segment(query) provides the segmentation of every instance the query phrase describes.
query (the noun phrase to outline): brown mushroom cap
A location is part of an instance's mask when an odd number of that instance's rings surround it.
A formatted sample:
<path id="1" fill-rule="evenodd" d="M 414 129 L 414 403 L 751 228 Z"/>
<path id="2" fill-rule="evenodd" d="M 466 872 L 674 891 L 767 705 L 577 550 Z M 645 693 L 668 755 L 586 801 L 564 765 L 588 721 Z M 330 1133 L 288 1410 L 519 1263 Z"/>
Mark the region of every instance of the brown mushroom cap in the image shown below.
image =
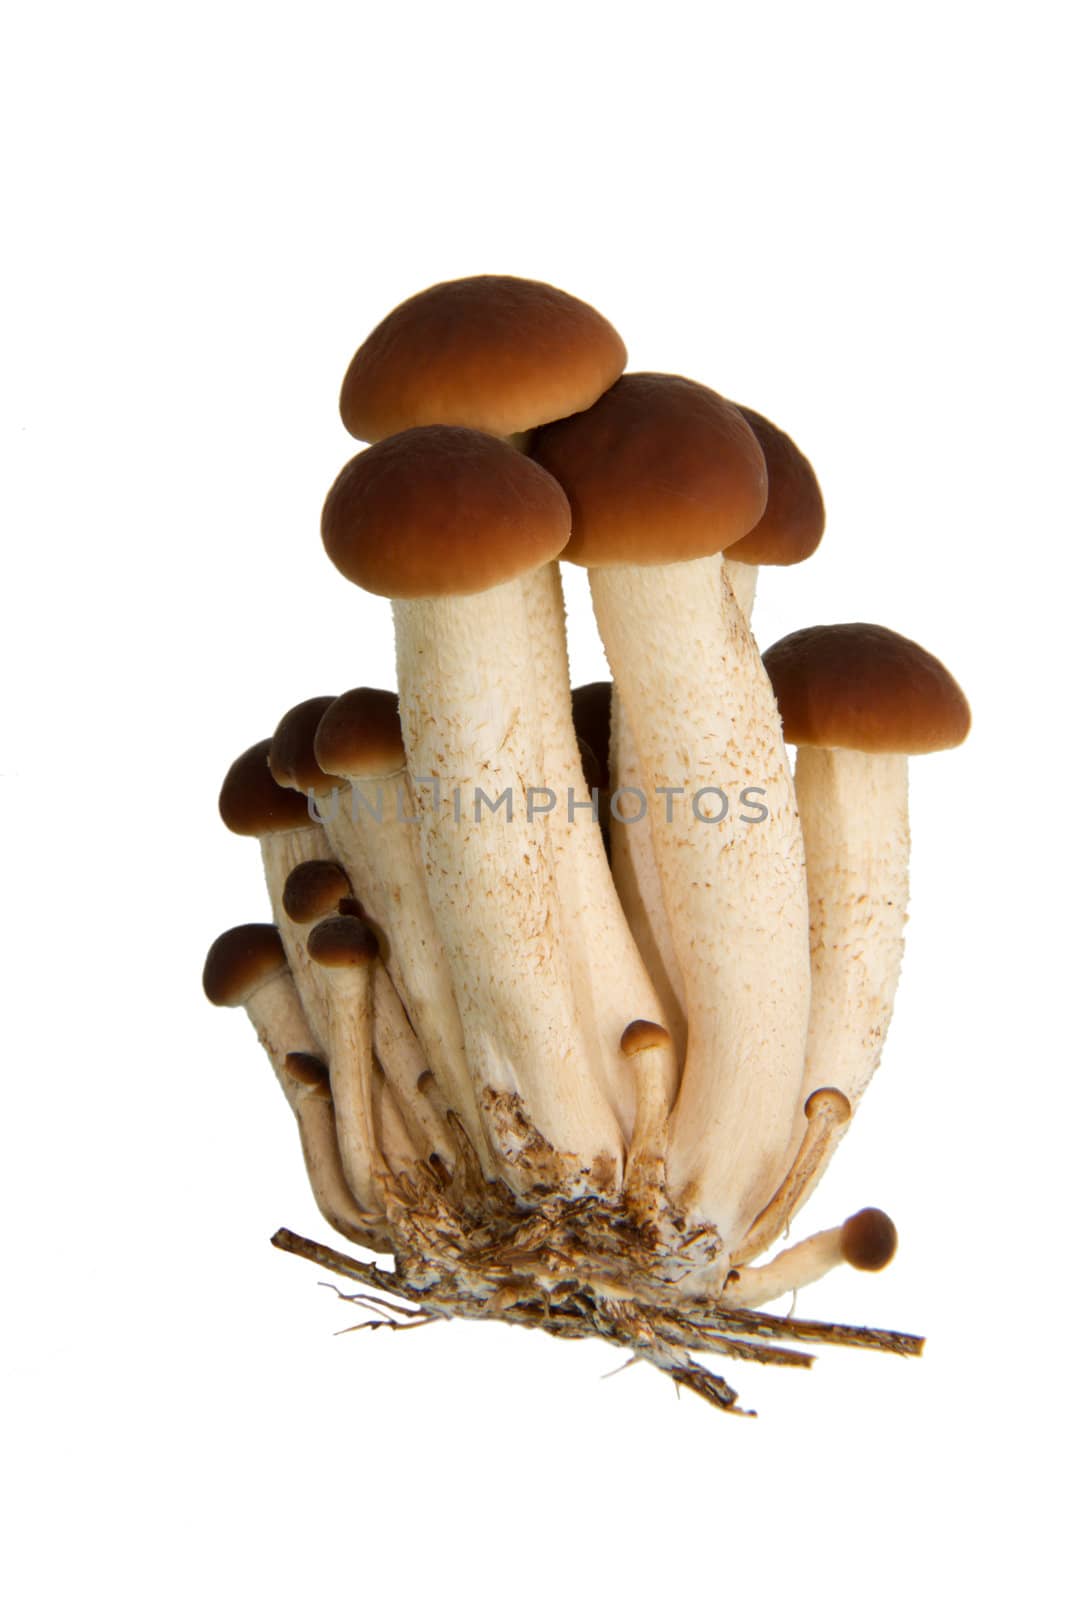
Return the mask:
<path id="1" fill-rule="evenodd" d="M 267 981 L 287 968 L 287 961 L 278 930 L 273 924 L 245 924 L 230 929 L 217 937 L 206 956 L 202 979 L 204 991 L 210 1003 L 222 1006 L 241 1006 Z"/>
<path id="2" fill-rule="evenodd" d="M 319 722 L 314 741 L 314 754 L 317 765 L 327 774 L 352 778 L 384 777 L 400 771 L 406 763 L 396 692 L 360 686 L 336 698 Z"/>
<path id="3" fill-rule="evenodd" d="M 623 1056 L 629 1058 L 651 1049 L 659 1049 L 669 1047 L 670 1037 L 666 1029 L 659 1024 L 646 1019 L 637 1019 L 627 1026 L 620 1039 L 620 1049 Z"/>
<path id="4" fill-rule="evenodd" d="M 265 739 L 252 746 L 233 762 L 224 780 L 219 796 L 219 810 L 223 821 L 230 830 L 240 835 L 260 837 L 273 832 L 282 832 L 313 825 L 305 798 L 294 790 L 281 787 L 272 774 L 269 763 L 272 739 Z"/>
<path id="5" fill-rule="evenodd" d="M 736 406 L 758 440 L 766 461 L 768 480 L 767 504 L 763 515 L 750 533 L 726 551 L 731 559 L 754 565 L 792 565 L 807 559 L 819 545 L 825 528 L 825 509 L 819 484 L 811 464 L 788 435 L 763 416 L 743 406 Z"/>
<path id="6" fill-rule="evenodd" d="M 563 557 L 588 567 L 616 564 L 658 565 L 716 554 L 749 533 L 764 513 L 767 500 L 767 472 L 763 455 L 753 432 L 735 407 L 709 389 L 682 377 L 659 374 L 626 374 L 586 412 L 537 430 L 528 453 L 560 481 L 571 503 L 574 530 Z"/>
<path id="7" fill-rule="evenodd" d="M 334 701 L 335 696 L 319 696 L 301 702 L 286 712 L 279 722 L 270 745 L 269 762 L 271 772 L 278 785 L 306 793 L 311 790 L 320 793 L 331 786 L 330 778 L 317 763 L 314 752 L 315 734 L 321 718 Z"/>
<path id="8" fill-rule="evenodd" d="M 306 924 L 337 912 L 339 905 L 351 895 L 351 886 L 346 873 L 337 862 L 323 859 L 306 861 L 297 865 L 289 874 L 283 890 L 283 907 L 287 916 L 295 923 Z"/>
<path id="9" fill-rule="evenodd" d="M 322 538 L 331 560 L 348 579 L 371 592 L 395 598 L 420 598 L 481 592 L 553 560 L 567 543 L 571 519 L 565 494 L 547 472 L 502 441 L 467 428 L 430 426 L 413 428 L 371 446 L 346 465 L 328 494 L 322 516 Z"/>
<path id="10" fill-rule="evenodd" d="M 841 1231 L 841 1247 L 844 1260 L 856 1269 L 866 1271 L 880 1271 L 892 1260 L 897 1246 L 897 1230 L 887 1214 L 877 1208 L 867 1208 L 850 1217 L 843 1225 Z"/>
<path id="11" fill-rule="evenodd" d="M 376 959 L 379 952 L 378 940 L 372 928 L 357 916 L 337 915 L 320 922 L 312 930 L 308 938 L 308 953 L 315 962 L 327 968 L 357 968 L 367 966 Z"/>
<path id="12" fill-rule="evenodd" d="M 952 747 L 963 741 L 970 728 L 970 709 L 961 688 L 940 661 L 912 641 L 879 625 L 856 623 L 812 627 L 790 634 L 768 649 L 763 659 L 778 701 L 785 739 L 790 743 L 886 754 L 919 754 Z"/>
<path id="13" fill-rule="evenodd" d="M 573 721 L 578 738 L 586 743 L 594 754 L 606 785 L 610 771 L 610 735 L 612 684 L 609 680 L 590 683 L 573 688 L 571 693 Z"/>
<path id="14" fill-rule="evenodd" d="M 305 1052 L 291 1052 L 285 1057 L 283 1068 L 286 1074 L 293 1082 L 301 1087 L 310 1089 L 320 1097 L 326 1099 L 330 1098 L 329 1072 L 327 1066 L 320 1058 Z"/>
<path id="15" fill-rule="evenodd" d="M 547 284 L 518 278 L 486 275 L 437 284 L 404 302 L 383 320 L 355 354 L 344 379 L 339 408 L 346 429 L 357 438 L 374 441 L 414 426 L 439 423 L 467 426 L 504 437 L 586 408 L 619 376 L 626 364 L 626 349 L 612 326 L 589 305 Z"/>

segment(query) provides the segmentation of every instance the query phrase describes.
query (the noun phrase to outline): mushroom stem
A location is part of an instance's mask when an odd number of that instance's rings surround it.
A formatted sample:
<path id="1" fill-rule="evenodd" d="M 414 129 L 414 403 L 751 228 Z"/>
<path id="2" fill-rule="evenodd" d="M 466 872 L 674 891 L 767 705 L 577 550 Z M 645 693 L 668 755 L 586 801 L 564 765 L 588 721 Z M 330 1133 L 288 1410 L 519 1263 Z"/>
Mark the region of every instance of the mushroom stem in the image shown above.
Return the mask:
<path id="1" fill-rule="evenodd" d="M 759 569 L 758 565 L 725 557 L 724 562 L 727 579 L 730 583 L 739 608 L 746 619 L 750 622 L 754 605 Z"/>
<path id="2" fill-rule="evenodd" d="M 634 1074 L 636 1094 L 636 1118 L 627 1158 L 625 1192 L 631 1206 L 642 1212 L 656 1209 L 664 1194 L 668 1119 L 676 1086 L 676 1068 L 670 1036 L 659 1024 L 639 1018 L 624 1030 L 618 1047 L 621 1055 L 630 1062 Z"/>
<path id="3" fill-rule="evenodd" d="M 646 782 L 667 793 L 664 806 L 650 806 L 654 848 L 674 947 L 683 976 L 690 1036 L 681 1087 L 671 1120 L 668 1180 L 689 1210 L 718 1228 L 728 1251 L 774 1192 L 788 1163 L 794 1113 L 803 1074 L 810 982 L 803 854 L 795 798 L 774 698 L 752 637 L 725 577 L 721 555 L 663 566 L 604 566 L 590 568 L 590 583 L 600 631 L 626 710 Z"/>
<path id="4" fill-rule="evenodd" d="M 450 1167 L 456 1156 L 455 1141 L 446 1120 L 436 1112 L 431 1102 L 418 1086 L 427 1068 L 426 1059 L 387 971 L 379 961 L 373 970 L 374 1049 L 401 1115 L 424 1159 L 436 1154 Z"/>
<path id="5" fill-rule="evenodd" d="M 888 1264 L 896 1249 L 896 1229 L 886 1214 L 873 1208 L 856 1213 L 841 1226 L 820 1232 L 778 1254 L 771 1262 L 759 1268 L 743 1267 L 729 1272 L 721 1303 L 728 1308 L 753 1308 L 817 1281 L 838 1264 L 846 1262 L 859 1270 L 878 1271 Z"/>
<path id="6" fill-rule="evenodd" d="M 627 1137 L 633 1125 L 635 1100 L 632 1076 L 619 1049 L 619 1038 L 634 1013 L 665 1025 L 666 1017 L 621 907 L 585 783 L 572 714 L 563 592 L 558 563 L 551 562 L 526 575 L 523 580 L 544 755 L 542 784 L 556 799 L 549 817 L 549 832 L 567 953 L 579 1015 L 590 1056 L 597 1064 L 602 1087 Z M 659 1051 L 674 1084 L 678 1074 L 669 1037 Z"/>
<path id="7" fill-rule="evenodd" d="M 612 802 L 610 810 L 611 864 L 615 885 L 636 945 L 659 998 L 679 1062 L 685 1060 L 688 1031 L 684 1000 L 684 983 L 671 938 L 653 846 L 650 806 L 658 797 L 649 797 L 620 695 L 616 688 L 612 694 L 610 758 Z"/>
<path id="8" fill-rule="evenodd" d="M 363 781 L 351 774 L 335 794 L 318 798 L 328 841 L 349 874 L 369 918 L 385 932 L 382 960 L 448 1101 L 461 1117 L 484 1163 L 489 1161 L 489 1149 L 467 1066 L 463 1032 L 444 947 L 431 910 L 419 840 L 421 829 L 405 769 Z"/>
<path id="9" fill-rule="evenodd" d="M 517 577 L 475 594 L 394 601 L 400 710 L 408 762 L 422 823 L 418 830 L 433 913 L 447 952 L 471 1068 L 497 1149 L 516 1188 L 546 1183 L 567 1193 L 617 1187 L 621 1161 L 620 1130 L 582 1044 L 548 836 L 527 792 L 544 770 L 536 697 L 528 666 L 530 648 L 522 581 Z"/>
<path id="10" fill-rule="evenodd" d="M 803 1096 L 825 1085 L 842 1091 L 854 1111 L 879 1062 L 892 1011 L 901 964 L 908 889 L 909 842 L 907 756 L 804 746 L 797 750 L 795 779 L 807 860 L 812 986 Z M 847 1126 L 841 1123 L 827 1143 L 805 1191 L 811 1192 Z"/>
<path id="11" fill-rule="evenodd" d="M 838 1089 L 820 1088 L 808 1096 L 804 1108 L 806 1126 L 800 1147 L 788 1174 L 773 1198 L 755 1220 L 732 1259 L 734 1265 L 740 1265 L 759 1257 L 783 1231 L 809 1194 L 848 1122 L 851 1114 L 848 1099 Z"/>
<path id="12" fill-rule="evenodd" d="M 372 932 L 356 917 L 333 917 L 317 924 L 308 939 L 308 951 L 323 977 L 327 1002 L 329 1078 L 343 1167 L 350 1189 L 365 1209 L 384 1214 L 383 1163 L 375 1137 L 371 1087 L 373 1067 L 373 983 L 371 965 L 377 954 Z"/>
<path id="13" fill-rule="evenodd" d="M 319 1209 L 330 1225 L 347 1238 L 376 1251 L 391 1251 L 393 1247 L 388 1234 L 358 1207 L 348 1186 L 342 1166 L 328 1072 L 323 1062 L 310 1053 L 296 1051 L 287 1053 L 276 1070 L 297 1121 L 305 1166 L 314 1198 Z"/>

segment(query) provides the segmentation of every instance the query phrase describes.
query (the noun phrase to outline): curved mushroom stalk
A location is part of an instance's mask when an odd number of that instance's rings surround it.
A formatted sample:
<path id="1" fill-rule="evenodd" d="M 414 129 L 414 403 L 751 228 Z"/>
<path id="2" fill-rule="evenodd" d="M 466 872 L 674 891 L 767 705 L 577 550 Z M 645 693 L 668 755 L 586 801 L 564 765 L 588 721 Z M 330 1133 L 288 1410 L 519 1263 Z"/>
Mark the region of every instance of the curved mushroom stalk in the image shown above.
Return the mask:
<path id="1" fill-rule="evenodd" d="M 568 961 L 587 1051 L 597 1065 L 600 1082 L 626 1137 L 632 1131 L 635 1107 L 633 1076 L 619 1048 L 619 1038 L 635 1013 L 663 1026 L 668 1021 L 625 918 L 604 849 L 600 829 L 587 793 L 572 714 L 563 593 L 558 564 L 550 563 L 522 578 L 538 701 L 544 757 L 542 782 L 551 802 L 548 825 Z M 678 1081 L 673 1048 L 665 1033 L 671 1097 Z"/>
<path id="2" fill-rule="evenodd" d="M 786 1228 L 811 1191 L 849 1121 L 851 1113 L 849 1102 L 845 1095 L 833 1088 L 820 1088 L 807 1097 L 804 1107 L 806 1125 L 798 1152 L 788 1174 L 772 1199 L 752 1224 L 740 1246 L 732 1254 L 731 1260 L 736 1267 L 760 1256 Z"/>
<path id="3" fill-rule="evenodd" d="M 838 1264 L 846 1263 L 862 1271 L 881 1271 L 895 1255 L 897 1239 L 896 1230 L 890 1218 L 880 1210 L 869 1208 L 854 1215 L 839 1227 L 823 1231 L 783 1251 L 765 1266 L 734 1269 L 728 1276 L 721 1303 L 726 1307 L 753 1308 L 817 1281 Z"/>
<path id="4" fill-rule="evenodd" d="M 638 950 L 658 996 L 679 1062 L 685 1060 L 688 1038 L 684 982 L 672 941 L 654 850 L 650 809 L 660 798 L 650 794 L 644 778 L 622 700 L 616 688 L 612 694 L 610 761 L 612 800 L 610 811 L 611 863 L 614 882 Z"/>
<path id="5" fill-rule="evenodd" d="M 803 852 L 794 794 L 774 700 L 756 648 L 717 556 L 666 566 L 592 568 L 590 583 L 600 630 L 633 732 L 645 779 L 655 789 L 674 790 L 674 806 L 653 809 L 653 840 L 674 949 L 684 978 L 689 1031 L 685 1069 L 671 1124 L 668 1182 L 694 1213 L 716 1225 L 729 1250 L 775 1190 L 788 1162 L 794 1112 L 802 1083 L 810 982 Z"/>
<path id="6" fill-rule="evenodd" d="M 324 1218 L 341 1234 L 375 1251 L 392 1251 L 394 1244 L 377 1219 L 365 1213 L 357 1204 L 348 1186 L 341 1159 L 328 1069 L 320 1059 L 308 1052 L 288 1052 L 277 1071 L 297 1121 L 305 1167 L 315 1201 Z"/>
<path id="7" fill-rule="evenodd" d="M 616 1188 L 621 1166 L 620 1130 L 583 1045 L 548 834 L 542 822 L 527 811 L 527 789 L 544 770 L 534 687 L 523 664 L 530 654 L 522 582 L 516 579 L 475 595 L 394 601 L 400 705 L 410 771 L 438 779 L 438 795 L 427 785 L 416 786 L 420 840 L 430 900 L 449 958 L 470 1063 L 493 1139 L 512 1183 L 574 1190 Z"/>

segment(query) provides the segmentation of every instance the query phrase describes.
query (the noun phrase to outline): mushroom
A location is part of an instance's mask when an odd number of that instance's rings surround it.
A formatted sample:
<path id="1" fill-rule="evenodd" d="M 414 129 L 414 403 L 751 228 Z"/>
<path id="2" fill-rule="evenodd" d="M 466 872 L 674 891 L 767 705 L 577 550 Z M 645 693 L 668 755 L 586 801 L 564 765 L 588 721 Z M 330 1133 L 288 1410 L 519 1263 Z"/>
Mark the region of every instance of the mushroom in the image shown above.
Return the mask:
<path id="1" fill-rule="evenodd" d="M 767 467 L 768 495 L 765 512 L 751 532 L 724 552 L 726 572 L 745 618 L 751 618 L 759 565 L 787 566 L 797 564 L 812 555 L 820 542 L 825 528 L 825 510 L 818 481 L 811 464 L 788 435 L 763 416 L 743 406 L 734 405 L 758 439 Z"/>
<path id="2" fill-rule="evenodd" d="M 841 1226 L 823 1231 L 783 1251 L 764 1267 L 737 1267 L 728 1274 L 722 1297 L 722 1306 L 730 1308 L 752 1308 L 815 1282 L 838 1264 L 846 1263 L 859 1270 L 871 1272 L 882 1270 L 893 1259 L 898 1241 L 895 1226 L 885 1213 L 875 1208 L 868 1208 L 853 1215 Z"/>
<path id="3" fill-rule="evenodd" d="M 454 1141 L 446 1120 L 435 1113 L 418 1087 L 428 1064 L 384 963 L 377 961 L 372 966 L 374 1051 L 404 1122 L 420 1135 L 424 1159 L 435 1155 L 450 1166 L 455 1158 Z M 362 903 L 352 898 L 351 885 L 343 868 L 335 860 L 308 861 L 295 868 L 287 880 L 282 901 L 287 917 L 302 928 L 334 915 L 353 915 L 365 918 Z"/>
<path id="4" fill-rule="evenodd" d="M 689 1034 L 681 1089 L 671 1117 L 667 1178 L 694 1216 L 718 1228 L 729 1250 L 775 1190 L 788 1162 L 793 1117 L 802 1076 L 809 987 L 805 886 L 799 820 L 775 702 L 752 637 L 726 578 L 720 552 L 755 526 L 766 505 L 766 470 L 759 444 L 739 413 L 717 394 L 680 377 L 645 374 L 625 376 L 587 412 L 539 430 L 530 451 L 561 482 L 571 501 L 574 528 L 564 557 L 587 567 L 600 632 L 637 749 L 646 795 L 664 795 L 663 806 L 651 804 L 653 842 L 672 939 L 683 977 Z M 746 810 L 755 788 L 765 815 Z"/>
<path id="5" fill-rule="evenodd" d="M 375 688 L 357 688 L 339 696 L 325 711 L 315 730 L 298 783 L 317 794 L 340 777 L 350 787 L 347 794 L 319 802 L 329 841 L 348 868 L 370 919 L 385 931 L 384 963 L 450 1105 L 459 1114 L 484 1164 L 489 1161 L 489 1150 L 468 1068 L 462 1026 L 445 949 L 433 916 L 419 842 L 420 825 L 408 776 L 396 693 Z M 316 787 L 310 763 L 319 775 Z"/>
<path id="6" fill-rule="evenodd" d="M 230 929 L 213 941 L 202 972 L 205 996 L 215 1005 L 244 1008 L 257 1032 L 298 1123 L 306 1168 L 316 1203 L 330 1225 L 350 1240 L 377 1250 L 391 1250 L 389 1238 L 360 1207 L 346 1184 L 337 1144 L 332 1104 L 322 1082 L 325 1070 L 313 1055 L 313 1045 L 277 928 L 269 924 L 247 924 Z M 314 1062 L 317 1070 L 310 1078 L 302 1064 Z"/>
<path id="7" fill-rule="evenodd" d="M 571 1194 L 616 1189 L 621 1165 L 620 1130 L 583 1048 L 548 837 L 528 804 L 527 790 L 543 771 L 543 752 L 522 574 L 556 557 L 570 533 L 566 497 L 546 472 L 502 442 L 466 428 L 416 427 L 372 446 L 348 464 L 328 494 L 323 514 L 323 538 L 329 556 L 351 582 L 393 599 L 401 721 L 410 772 L 438 785 L 414 783 L 430 903 L 447 953 L 473 1078 L 508 1180 L 520 1192 L 532 1187 Z"/>
<path id="8" fill-rule="evenodd" d="M 644 1018 L 631 1022 L 624 1031 L 619 1042 L 620 1053 L 630 1064 L 635 1077 L 636 1099 L 636 1116 L 627 1156 L 625 1191 L 631 1206 L 640 1214 L 653 1214 L 662 1201 L 665 1185 L 668 1119 L 676 1086 L 676 1065 L 672 1040 L 666 1030 L 658 1023 Z"/>
<path id="9" fill-rule="evenodd" d="M 221 819 L 235 833 L 259 838 L 270 903 L 317 1050 L 326 1046 L 326 1025 L 320 988 L 300 941 L 294 939 L 292 927 L 282 910 L 285 880 L 297 864 L 326 855 L 326 839 L 321 825 L 310 816 L 306 799 L 293 790 L 277 784 L 268 762 L 272 742 L 269 738 L 253 745 L 234 761 L 225 777 L 218 800 Z"/>
<path id="10" fill-rule="evenodd" d="M 847 1097 L 837 1089 L 823 1088 L 815 1091 L 807 1097 L 803 1107 L 806 1124 L 800 1147 L 789 1172 L 772 1199 L 752 1224 L 739 1248 L 731 1254 L 735 1266 L 755 1259 L 784 1231 L 793 1215 L 801 1206 L 851 1116 L 851 1108 Z"/>
<path id="11" fill-rule="evenodd" d="M 439 284 L 399 306 L 379 325 L 353 358 L 342 388 L 341 409 L 345 426 L 357 437 L 373 440 L 421 424 L 457 424 L 521 442 L 531 428 L 587 407 L 621 374 L 627 353 L 616 331 L 593 308 L 548 285 L 515 278 L 484 276 Z M 597 834 L 597 818 L 581 795 L 582 767 L 571 716 L 564 610 L 558 568 L 554 562 L 541 562 L 522 576 L 541 716 L 544 758 L 536 787 L 544 791 L 566 947 L 586 1047 L 620 1123 L 628 1131 L 633 1115 L 633 1087 L 618 1054 L 618 1034 L 634 1010 L 659 1012 L 659 1003 L 623 914 Z"/>
<path id="12" fill-rule="evenodd" d="M 919 645 L 881 626 L 857 623 L 806 628 L 782 638 L 763 657 L 778 700 L 787 741 L 797 745 L 795 781 L 805 841 L 811 926 L 812 999 L 802 1099 L 823 1085 L 841 1090 L 854 1110 L 878 1064 L 893 1005 L 902 955 L 908 893 L 908 756 L 958 746 L 970 728 L 970 711 L 962 690 L 944 666 Z M 836 1145 L 833 1140 L 807 1187 L 809 1192 Z"/>
<path id="13" fill-rule="evenodd" d="M 345 428 L 357 439 L 375 441 L 409 428 L 426 424 L 462 425 L 507 438 L 589 406 L 624 370 L 627 350 L 613 327 L 588 304 L 545 283 L 507 276 L 483 275 L 442 282 L 408 299 L 386 316 L 353 356 L 342 386 L 340 409 Z"/>
<path id="14" fill-rule="evenodd" d="M 308 954 L 325 975 L 328 998 L 328 1052 L 330 1087 L 334 1103 L 338 1142 L 345 1174 L 352 1192 L 367 1210 L 383 1214 L 385 1202 L 383 1180 L 386 1175 L 375 1137 L 372 1097 L 373 995 L 371 969 L 379 950 L 372 928 L 359 917 L 341 915 L 318 922 L 308 937 Z"/>

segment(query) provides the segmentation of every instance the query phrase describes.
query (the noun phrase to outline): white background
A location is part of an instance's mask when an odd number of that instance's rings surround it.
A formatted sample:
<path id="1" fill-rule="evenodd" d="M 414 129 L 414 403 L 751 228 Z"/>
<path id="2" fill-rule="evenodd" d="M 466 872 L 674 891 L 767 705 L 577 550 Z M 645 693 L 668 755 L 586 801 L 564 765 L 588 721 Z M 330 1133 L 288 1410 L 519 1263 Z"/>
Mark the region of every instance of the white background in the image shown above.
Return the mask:
<path id="1" fill-rule="evenodd" d="M 1059 1531 L 1062 1070 L 1063 263 L 1057 8 L 1050 5 L 560 5 L 24 5 L 3 40 L 4 200 L 4 821 L 4 1336 L 12 1594 L 219 1594 L 629 1594 L 739 1592 L 815 1595 L 1048 1592 Z M 800 1311 L 927 1332 L 924 1361 L 825 1353 L 811 1375 L 730 1370 L 760 1420 L 723 1419 L 644 1368 L 611 1378 L 618 1353 L 488 1326 L 331 1337 L 347 1318 L 313 1268 L 270 1250 L 277 1224 L 324 1236 L 302 1179 L 292 1123 L 244 1018 L 209 1009 L 198 989 L 203 951 L 224 925 L 266 914 L 254 845 L 225 834 L 214 808 L 227 762 L 300 697 L 392 678 L 387 607 L 345 585 L 320 550 L 316 517 L 326 488 L 352 449 L 335 410 L 349 354 L 393 303 L 437 279 L 485 270 L 545 278 L 595 302 L 625 335 L 634 367 L 683 371 L 781 421 L 816 463 L 830 512 L 824 547 L 804 569 L 764 575 L 754 623 L 763 642 L 811 621 L 875 619 L 917 638 L 947 661 L 972 696 L 976 728 L 964 750 L 915 764 L 913 916 L 899 1006 L 879 1079 L 805 1222 L 816 1228 L 873 1203 L 897 1218 L 902 1249 L 884 1276 L 839 1273 L 801 1296 Z M 578 574 L 571 574 L 575 682 L 602 674 Z"/>

